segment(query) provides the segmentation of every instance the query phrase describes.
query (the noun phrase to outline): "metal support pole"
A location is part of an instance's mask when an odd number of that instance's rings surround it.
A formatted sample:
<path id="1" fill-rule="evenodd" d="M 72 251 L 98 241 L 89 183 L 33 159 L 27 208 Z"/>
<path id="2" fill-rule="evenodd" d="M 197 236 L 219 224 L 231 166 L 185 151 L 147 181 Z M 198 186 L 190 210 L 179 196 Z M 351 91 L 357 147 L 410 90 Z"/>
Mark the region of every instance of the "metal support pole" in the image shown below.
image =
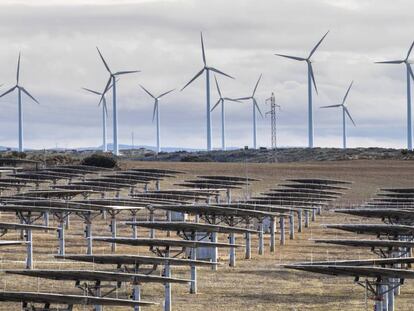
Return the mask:
<path id="1" fill-rule="evenodd" d="M 150 213 L 149 218 L 151 222 L 154 222 L 154 210 L 152 209 L 150 209 Z M 155 231 L 154 229 L 150 229 L 150 238 L 155 238 Z"/>
<path id="2" fill-rule="evenodd" d="M 112 214 L 111 217 L 111 232 L 112 238 L 116 238 L 117 234 L 117 225 L 116 218 L 115 214 Z M 112 252 L 116 252 L 116 243 L 112 243 L 111 246 L 111 250 Z"/>
<path id="3" fill-rule="evenodd" d="M 246 239 L 245 252 L 245 259 L 251 259 L 251 234 L 250 232 L 246 232 L 245 239 Z"/>
<path id="4" fill-rule="evenodd" d="M 259 255 L 263 255 L 264 253 L 264 237 L 263 222 L 260 222 L 259 225 L 259 246 L 258 253 Z"/>
<path id="5" fill-rule="evenodd" d="M 227 203 L 230 204 L 232 200 L 231 195 L 231 190 L 229 187 L 226 191 L 226 193 Z"/>
<path id="6" fill-rule="evenodd" d="M 301 209 L 299 210 L 298 211 L 298 232 L 301 233 L 303 229 L 302 216 L 302 209 Z"/>
<path id="7" fill-rule="evenodd" d="M 280 219 L 280 245 L 285 245 L 285 221 L 284 216 L 281 216 Z"/>
<path id="8" fill-rule="evenodd" d="M 156 185 L 156 191 L 160 191 L 161 190 L 160 185 L 160 180 L 156 180 L 155 187 Z"/>
<path id="9" fill-rule="evenodd" d="M 305 210 L 305 228 L 308 228 L 309 226 L 309 210 Z"/>
<path id="10" fill-rule="evenodd" d="M 294 215 L 292 211 L 291 214 L 289 216 L 289 237 L 292 241 L 294 238 L 295 233 L 294 226 Z"/>
<path id="11" fill-rule="evenodd" d="M 135 226 L 132 226 L 132 236 L 135 240 L 136 239 L 138 235 L 137 232 L 137 226 L 133 225 Z M 137 221 L 137 217 L 135 213 L 132 216 L 132 222 L 136 223 L 135 222 Z"/>
<path id="12" fill-rule="evenodd" d="M 59 226 L 58 231 L 59 244 L 58 255 L 63 256 L 65 255 L 65 228 L 64 219 L 60 218 Z"/>
<path id="13" fill-rule="evenodd" d="M 211 250 L 212 254 L 212 261 L 214 262 L 218 262 L 218 249 L 217 247 L 213 247 Z M 217 243 L 217 234 L 216 232 L 212 232 L 211 235 L 211 242 L 213 243 Z M 216 218 L 217 217 L 213 216 L 212 224 L 216 224 Z M 217 265 L 212 265 L 212 270 L 217 270 Z"/>
<path id="14" fill-rule="evenodd" d="M 276 228 L 275 223 L 275 219 L 276 218 L 272 217 L 270 219 L 270 252 L 275 252 L 275 234 Z"/>
<path id="15" fill-rule="evenodd" d="M 191 264 L 191 275 L 190 290 L 190 294 L 196 294 L 197 292 L 197 269 L 195 264 Z M 192 260 L 196 260 L 197 258 L 197 248 L 195 247 L 191 249 L 191 258 Z M 195 241 L 197 240 L 195 232 L 193 232 L 192 235 L 192 240 Z"/>
<path id="16" fill-rule="evenodd" d="M 388 302 L 388 311 L 394 311 L 394 292 L 393 290 L 389 290 L 387 294 Z M 393 279 L 389 279 L 389 282 L 390 286 L 394 286 L 395 282 L 395 280 Z"/>
<path id="17" fill-rule="evenodd" d="M 92 226 L 91 217 L 90 213 L 86 216 L 85 221 L 85 235 L 87 242 L 87 253 L 88 255 L 92 255 L 93 253 L 93 243 L 92 230 Z"/>
<path id="18" fill-rule="evenodd" d="M 314 209 L 316 208 L 312 209 L 312 220 L 313 222 L 316 221 L 316 209 Z"/>
<path id="19" fill-rule="evenodd" d="M 65 218 L 66 224 L 66 229 L 69 230 L 70 226 L 70 215 L 69 215 Z"/>
<path id="20" fill-rule="evenodd" d="M 26 232 L 27 249 L 26 268 L 27 269 L 32 269 L 33 267 L 33 246 L 32 231 L 31 229 L 27 229 Z"/>
<path id="21" fill-rule="evenodd" d="M 229 265 L 231 267 L 235 267 L 236 263 L 236 254 L 235 247 L 230 247 Z M 235 245 L 235 235 L 234 233 L 230 233 L 229 236 L 229 242 L 231 245 Z"/>
<path id="22" fill-rule="evenodd" d="M 140 285 L 138 284 L 134 284 L 133 287 L 132 295 L 132 299 L 135 301 L 139 301 L 141 300 L 141 296 Z M 134 306 L 134 311 L 140 311 L 141 309 L 139 305 L 135 305 L 137 306 Z"/>
<path id="23" fill-rule="evenodd" d="M 165 286 L 165 294 L 164 311 L 171 311 L 171 283 L 167 282 L 166 282 L 164 286 Z M 165 261 L 164 272 L 164 276 L 168 278 L 172 277 L 171 276 L 171 272 L 170 265 L 168 261 Z M 165 256 L 168 258 L 170 257 L 170 252 L 168 248 L 167 249 Z"/>
<path id="24" fill-rule="evenodd" d="M 49 226 L 49 222 L 50 216 L 49 212 L 45 212 L 43 215 L 44 221 L 44 226 L 48 227 Z"/>

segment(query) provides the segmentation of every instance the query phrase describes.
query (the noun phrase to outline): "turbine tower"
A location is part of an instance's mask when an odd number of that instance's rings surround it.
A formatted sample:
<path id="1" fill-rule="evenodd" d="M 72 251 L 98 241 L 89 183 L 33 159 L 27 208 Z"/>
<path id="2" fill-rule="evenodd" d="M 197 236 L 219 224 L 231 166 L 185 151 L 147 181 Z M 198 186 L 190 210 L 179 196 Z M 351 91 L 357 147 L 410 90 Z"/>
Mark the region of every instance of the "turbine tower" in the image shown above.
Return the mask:
<path id="1" fill-rule="evenodd" d="M 225 101 L 241 102 L 238 100 L 226 97 L 223 97 L 217 80 L 216 76 L 214 75 L 217 91 L 220 97 L 217 102 L 213 107 L 211 110 L 212 112 L 221 102 L 221 126 L 222 150 L 226 150 L 225 133 L 225 104 L 224 106 Z"/>
<path id="2" fill-rule="evenodd" d="M 410 83 L 412 78 L 414 81 L 414 75 L 411 67 L 410 62 L 408 59 L 410 55 L 414 45 L 414 41 L 410 47 L 407 53 L 406 58 L 402 60 L 398 60 L 386 61 L 377 62 L 375 63 L 382 64 L 405 64 L 406 68 L 407 95 L 407 149 L 409 150 L 413 150 L 412 139 L 412 129 L 411 94 L 411 87 Z"/>
<path id="3" fill-rule="evenodd" d="M 343 134 L 343 149 L 345 149 L 347 148 L 346 141 L 347 143 L 346 132 L 346 115 L 347 115 L 355 127 L 356 125 L 350 114 L 348 109 L 345 105 L 346 100 L 348 96 L 350 90 L 353 84 L 353 81 L 352 81 L 347 90 L 341 104 L 340 104 L 325 106 L 319 107 L 322 108 L 328 108 L 341 107 L 342 109 L 342 114 Z"/>
<path id="4" fill-rule="evenodd" d="M 308 75 L 308 147 L 313 149 L 314 143 L 313 117 L 312 93 L 312 83 L 314 87 L 317 94 L 318 92 L 313 71 L 311 58 L 317 49 L 329 32 L 329 30 L 319 41 L 314 47 L 307 58 L 300 57 L 281 54 L 275 54 L 275 55 L 295 60 L 300 61 L 304 61 L 307 63 Z"/>
<path id="5" fill-rule="evenodd" d="M 260 114 L 263 119 L 263 115 L 258 105 L 255 95 L 257 88 L 262 77 L 262 74 L 260 74 L 253 91 L 252 95 L 247 97 L 237 98 L 237 100 L 252 100 L 252 111 L 253 131 L 253 148 L 257 150 L 257 134 L 256 115 L 256 108 Z"/>
<path id="6" fill-rule="evenodd" d="M 102 150 L 103 152 L 107 152 L 107 132 L 106 127 L 107 129 L 106 121 L 107 115 L 108 117 L 107 106 L 106 98 L 105 94 L 102 93 L 97 91 L 86 88 L 81 88 L 89 92 L 100 96 L 104 95 L 102 101 L 102 146 L 103 146 Z M 99 102 L 98 106 L 100 106 L 101 102 Z"/>
<path id="7" fill-rule="evenodd" d="M 201 40 L 202 56 L 204 67 L 184 86 L 181 91 L 185 89 L 189 85 L 201 75 L 205 72 L 206 78 L 206 114 L 207 120 L 206 118 L 207 126 L 207 150 L 210 151 L 212 150 L 212 139 L 211 122 L 211 118 L 210 95 L 210 71 L 226 76 L 230 78 L 235 79 L 233 77 L 213 67 L 207 66 L 206 58 L 202 32 L 200 35 Z"/>
<path id="8" fill-rule="evenodd" d="M 153 117 L 152 120 L 156 119 L 156 133 L 157 135 L 156 140 L 157 144 L 156 148 L 158 154 L 161 150 L 160 143 L 160 123 L 159 104 L 159 100 L 164 96 L 174 91 L 176 89 L 172 89 L 168 91 L 167 91 L 156 97 L 145 88 L 141 85 L 140 86 L 148 95 L 154 99 Z"/>
<path id="9" fill-rule="evenodd" d="M 38 104 L 40 103 L 24 88 L 24 87 L 19 84 L 20 68 L 20 61 L 21 55 L 19 52 L 17 67 L 16 81 L 16 85 L 11 88 L 2 94 L 1 93 L 0 98 L 4 96 L 9 93 L 13 92 L 16 88 L 18 90 L 17 95 L 18 93 L 18 126 L 19 126 L 18 130 L 19 148 L 18 147 L 19 152 L 23 152 L 24 151 L 23 140 L 23 115 L 22 98 L 21 94 L 22 92 L 32 99 L 32 100 Z"/>
<path id="10" fill-rule="evenodd" d="M 97 50 L 102 61 L 105 67 L 109 74 L 109 78 L 104 90 L 102 93 L 100 102 L 103 101 L 104 96 L 110 88 L 112 82 L 113 110 L 113 152 L 115 155 L 119 155 L 118 138 L 118 121 L 116 93 L 116 76 L 127 74 L 135 73 L 139 72 L 138 70 L 128 71 L 120 71 L 113 73 L 110 69 L 107 63 L 103 57 L 98 47 L 97 46 Z"/>

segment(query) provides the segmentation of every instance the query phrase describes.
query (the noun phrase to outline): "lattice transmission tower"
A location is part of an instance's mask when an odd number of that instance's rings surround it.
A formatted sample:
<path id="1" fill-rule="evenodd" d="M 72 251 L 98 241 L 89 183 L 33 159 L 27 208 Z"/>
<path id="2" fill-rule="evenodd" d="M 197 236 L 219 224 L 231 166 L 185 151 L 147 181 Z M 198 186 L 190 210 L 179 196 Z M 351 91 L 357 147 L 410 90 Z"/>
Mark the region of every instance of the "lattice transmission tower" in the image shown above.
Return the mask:
<path id="1" fill-rule="evenodd" d="M 271 97 L 267 99 L 266 98 L 266 103 L 270 101 L 270 106 L 271 110 L 266 113 L 266 115 L 270 114 L 271 120 L 271 145 L 272 149 L 276 149 L 277 147 L 277 129 L 276 125 L 277 125 L 276 113 L 276 109 L 279 108 L 280 110 L 280 106 L 276 104 L 274 93 L 275 92 L 272 92 Z"/>

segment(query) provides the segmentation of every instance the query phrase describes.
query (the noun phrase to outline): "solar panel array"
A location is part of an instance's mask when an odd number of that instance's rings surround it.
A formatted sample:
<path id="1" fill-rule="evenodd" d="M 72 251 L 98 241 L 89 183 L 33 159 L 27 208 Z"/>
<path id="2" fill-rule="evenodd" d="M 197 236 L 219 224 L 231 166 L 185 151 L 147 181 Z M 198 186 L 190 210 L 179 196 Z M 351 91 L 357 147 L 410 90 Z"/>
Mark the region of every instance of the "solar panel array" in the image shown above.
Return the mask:
<path id="1" fill-rule="evenodd" d="M 205 267 L 215 270 L 221 265 L 219 253 L 228 252 L 229 266 L 236 266 L 236 249 L 244 249 L 244 259 L 252 258 L 252 235 L 258 235 L 257 249 L 259 256 L 265 252 L 265 234 L 269 232 L 270 252 L 276 252 L 276 233 L 280 234 L 280 245 L 286 244 L 285 231 L 292 240 L 296 233 L 303 230 L 303 214 L 306 228 L 316 216 L 316 212 L 336 199 L 347 189 L 349 183 L 338 181 L 329 182 L 321 179 L 292 180 L 259 196 L 241 200 L 233 200 L 232 192 L 251 186 L 257 179 L 239 176 L 199 176 L 194 179 L 175 182 L 177 188 L 161 189 L 161 180 L 182 177 L 185 172 L 161 169 L 143 169 L 111 170 L 79 165 L 64 165 L 45 168 L 9 171 L 0 178 L 0 188 L 6 190 L 0 198 L 0 212 L 10 217 L 16 216 L 14 223 L 0 223 L 0 232 L 5 234 L 11 231 L 21 232 L 21 240 L 0 240 L 0 247 L 26 247 L 26 257 L 25 269 L 7 269 L 5 273 L 25 277 L 33 277 L 74 282 L 74 286 L 88 293 L 87 297 L 60 293 L 3 291 L 0 295 L 0 301 L 20 301 L 27 308 L 42 304 L 43 310 L 52 310 L 50 305 L 93 305 L 96 310 L 105 305 L 130 306 L 136 310 L 154 303 L 141 299 L 141 288 L 145 283 L 154 282 L 164 284 L 163 310 L 171 310 L 171 284 L 189 284 L 190 293 L 197 293 L 197 269 Z M 94 269 L 34 269 L 37 239 L 40 233 L 50 236 L 54 231 L 58 245 L 56 253 L 51 254 L 50 262 L 61 261 L 93 264 Z M 67 254 L 67 247 L 73 249 L 66 237 L 68 233 L 71 237 L 76 235 L 76 244 L 83 244 L 84 253 Z M 170 275 L 174 266 L 188 267 L 190 271 L 188 279 L 175 278 Z M 139 251 L 139 255 L 120 253 L 117 248 L 118 244 Z M 94 249 L 107 245 L 111 244 L 111 253 L 95 255 Z M 118 294 L 122 284 L 129 284 L 130 292 Z M 103 270 L 99 265 L 114 265 L 113 271 Z M 114 291 L 118 292 L 116 298 L 108 298 Z M 104 227 L 109 224 L 109 231 Z"/>

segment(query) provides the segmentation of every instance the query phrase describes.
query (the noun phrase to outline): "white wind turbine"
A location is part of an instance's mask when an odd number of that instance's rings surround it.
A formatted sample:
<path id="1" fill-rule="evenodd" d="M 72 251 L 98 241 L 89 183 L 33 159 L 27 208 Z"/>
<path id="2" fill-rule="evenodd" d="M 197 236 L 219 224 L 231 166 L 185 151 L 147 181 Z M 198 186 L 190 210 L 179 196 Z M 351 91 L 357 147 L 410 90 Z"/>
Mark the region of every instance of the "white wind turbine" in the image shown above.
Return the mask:
<path id="1" fill-rule="evenodd" d="M 164 96 L 174 91 L 176 89 L 172 89 L 163 93 L 156 97 L 145 88 L 141 85 L 140 86 L 148 95 L 154 99 L 153 117 L 152 120 L 156 119 L 156 136 L 157 134 L 156 140 L 157 144 L 156 149 L 158 154 L 161 150 L 160 141 L 160 119 L 159 104 L 159 100 Z"/>
<path id="2" fill-rule="evenodd" d="M 7 91 L 0 95 L 0 98 L 4 96 L 9 93 L 13 92 L 16 88 L 18 91 L 18 126 L 19 134 L 18 132 L 19 144 L 19 152 L 23 152 L 24 151 L 23 140 L 23 111 L 21 94 L 22 92 L 25 94 L 38 104 L 40 103 L 23 87 L 19 84 L 20 66 L 20 61 L 21 55 L 19 52 L 17 67 L 16 81 L 16 85 L 11 88 Z"/>
<path id="3" fill-rule="evenodd" d="M 101 98 L 103 94 L 104 95 L 102 101 L 102 139 L 103 152 L 107 152 L 107 129 L 106 120 L 108 115 L 107 108 L 106 96 L 102 93 L 97 91 L 86 88 L 81 88 L 89 92 L 100 96 Z M 101 102 L 99 102 L 98 107 L 101 103 Z"/>
<path id="4" fill-rule="evenodd" d="M 353 81 L 352 81 L 347 90 L 341 104 L 325 106 L 319 107 L 322 108 L 328 108 L 341 107 L 342 109 L 342 113 L 343 133 L 343 149 L 345 149 L 347 148 L 346 141 L 347 143 L 346 132 L 346 115 L 347 115 L 355 127 L 356 125 L 350 114 L 348 109 L 345 105 L 346 100 L 348 96 L 350 90 L 353 84 Z"/>
<path id="5" fill-rule="evenodd" d="M 238 98 L 235 100 L 252 100 L 252 112 L 253 132 L 253 148 L 257 150 L 257 137 L 256 112 L 256 108 L 257 110 L 263 118 L 263 115 L 258 105 L 255 95 L 257 88 L 262 77 L 262 74 L 260 74 L 253 91 L 252 95 L 247 97 Z"/>
<path id="6" fill-rule="evenodd" d="M 210 95 L 210 71 L 235 79 L 233 77 L 215 68 L 207 66 L 206 58 L 205 53 L 204 47 L 203 36 L 201 32 L 201 39 L 202 55 L 204 67 L 180 90 L 182 91 L 202 74 L 205 72 L 206 76 L 206 111 L 207 121 L 206 119 L 207 125 L 207 150 L 210 151 L 212 150 L 212 139 L 211 122 L 211 118 Z"/>
<path id="7" fill-rule="evenodd" d="M 109 78 L 107 83 L 102 93 L 100 102 L 103 101 L 104 96 L 112 85 L 113 107 L 113 152 L 115 155 L 119 155 L 118 136 L 118 121 L 116 93 L 116 76 L 140 72 L 140 71 L 136 70 L 130 71 L 120 71 L 113 73 L 110 69 L 108 65 L 102 55 L 99 49 L 97 48 L 100 57 L 105 67 L 109 74 Z"/>
<path id="8" fill-rule="evenodd" d="M 413 79 L 414 81 L 414 75 L 411 67 L 411 63 L 408 59 L 410 55 L 414 45 L 414 41 L 410 47 L 407 53 L 406 58 L 402 60 L 398 60 L 386 61 L 377 62 L 375 63 L 384 64 L 405 64 L 406 68 L 407 95 L 407 149 L 409 150 L 413 150 L 412 141 L 412 125 L 411 92 L 411 79 Z"/>
<path id="9" fill-rule="evenodd" d="M 226 97 L 223 97 L 217 80 L 216 76 L 214 75 L 217 91 L 220 97 L 217 102 L 213 107 L 211 110 L 212 112 L 221 102 L 221 126 L 222 150 L 226 150 L 225 133 L 225 101 L 241 102 L 239 100 Z"/>
<path id="10" fill-rule="evenodd" d="M 317 94 L 318 92 L 313 71 L 311 57 L 322 42 L 329 32 L 329 30 L 320 40 L 311 51 L 307 58 L 300 57 L 281 54 L 275 54 L 275 55 L 295 60 L 300 61 L 306 61 L 308 70 L 308 147 L 312 149 L 314 144 L 313 142 L 314 138 L 313 121 L 313 116 L 312 93 L 312 83 L 314 87 Z"/>

